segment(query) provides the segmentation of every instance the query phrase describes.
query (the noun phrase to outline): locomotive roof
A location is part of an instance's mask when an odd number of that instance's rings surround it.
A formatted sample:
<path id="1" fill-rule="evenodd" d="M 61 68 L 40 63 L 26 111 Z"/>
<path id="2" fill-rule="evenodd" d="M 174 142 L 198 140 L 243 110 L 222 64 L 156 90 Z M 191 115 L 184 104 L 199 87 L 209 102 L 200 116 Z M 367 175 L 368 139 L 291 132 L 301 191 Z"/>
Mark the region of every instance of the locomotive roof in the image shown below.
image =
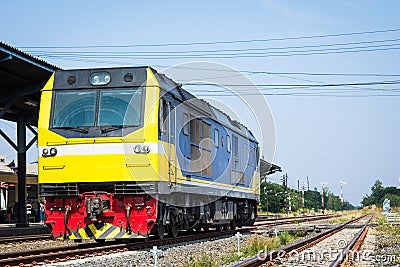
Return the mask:
<path id="1" fill-rule="evenodd" d="M 177 99 L 183 102 L 188 100 L 192 103 L 199 109 L 208 115 L 212 119 L 219 122 L 225 126 L 229 127 L 234 131 L 239 133 L 245 136 L 251 140 L 258 143 L 251 131 L 245 126 L 239 122 L 233 119 L 227 114 L 212 105 L 206 101 L 198 98 L 184 89 L 183 89 L 181 84 L 176 83 L 176 82 L 169 78 L 164 74 L 158 73 L 156 70 L 152 69 L 153 70 L 162 89 L 165 89 Z"/>
<path id="2" fill-rule="evenodd" d="M 154 69 L 149 66 L 142 66 L 138 67 L 129 67 L 85 69 L 60 70 L 56 71 L 56 78 L 52 89 L 71 89 L 83 86 L 88 87 L 88 82 L 87 75 L 78 75 L 78 73 L 88 73 L 99 71 L 105 71 L 110 72 L 112 76 L 121 77 L 121 79 L 111 79 L 109 86 L 116 87 L 127 84 L 122 81 L 122 76 L 128 72 L 132 74 L 135 78 L 130 82 L 129 86 L 141 86 L 147 79 L 147 68 L 151 69 L 160 85 L 161 89 L 170 94 L 179 101 L 191 103 L 193 107 L 204 113 L 208 117 L 219 122 L 236 133 L 240 134 L 253 141 L 258 143 L 251 131 L 241 123 L 232 119 L 229 115 L 218 109 L 206 101 L 198 98 L 186 90 L 182 88 L 182 85 L 175 82 L 164 74 L 159 73 Z M 67 84 L 67 78 L 71 75 L 77 75 L 76 83 L 72 84 Z"/>

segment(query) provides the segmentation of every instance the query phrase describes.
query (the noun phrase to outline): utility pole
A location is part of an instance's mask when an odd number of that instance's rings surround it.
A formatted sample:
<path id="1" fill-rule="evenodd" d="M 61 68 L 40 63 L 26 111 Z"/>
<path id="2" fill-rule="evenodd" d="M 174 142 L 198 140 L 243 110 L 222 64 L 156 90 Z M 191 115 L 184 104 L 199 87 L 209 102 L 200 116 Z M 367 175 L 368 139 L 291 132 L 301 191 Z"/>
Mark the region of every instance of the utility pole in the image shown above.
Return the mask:
<path id="1" fill-rule="evenodd" d="M 326 182 L 321 182 L 321 199 L 322 213 L 324 213 L 325 206 L 324 199 L 324 185 L 328 184 L 327 180 Z"/>
<path id="2" fill-rule="evenodd" d="M 284 210 L 286 211 L 286 215 L 288 215 L 288 208 L 286 199 L 287 197 L 288 192 L 288 188 L 287 183 L 288 177 L 287 172 L 283 177 L 283 183 L 284 191 L 283 196 Z"/>
<path id="3" fill-rule="evenodd" d="M 341 202 L 341 207 L 343 213 L 344 200 L 343 193 L 343 185 L 345 185 L 348 183 L 344 181 L 340 181 L 340 192 L 341 190 L 340 194 Z"/>
<path id="4" fill-rule="evenodd" d="M 302 186 L 302 207 L 305 208 L 305 184 L 303 181 Z"/>
<path id="5" fill-rule="evenodd" d="M 283 195 L 283 206 L 285 212 L 286 210 L 286 174 L 283 174 L 282 179 Z"/>
<path id="6" fill-rule="evenodd" d="M 267 188 L 268 187 L 264 186 L 265 201 L 266 210 L 267 216 L 268 214 L 268 199 Z"/>
<path id="7" fill-rule="evenodd" d="M 314 190 L 314 206 L 313 210 L 314 208 L 314 214 L 317 209 L 317 191 L 318 189 L 315 185 Z"/>
<path id="8" fill-rule="evenodd" d="M 298 192 L 297 190 L 298 196 L 298 200 L 297 202 L 298 206 L 297 204 L 298 208 L 298 215 L 300 212 L 300 182 L 298 178 Z"/>

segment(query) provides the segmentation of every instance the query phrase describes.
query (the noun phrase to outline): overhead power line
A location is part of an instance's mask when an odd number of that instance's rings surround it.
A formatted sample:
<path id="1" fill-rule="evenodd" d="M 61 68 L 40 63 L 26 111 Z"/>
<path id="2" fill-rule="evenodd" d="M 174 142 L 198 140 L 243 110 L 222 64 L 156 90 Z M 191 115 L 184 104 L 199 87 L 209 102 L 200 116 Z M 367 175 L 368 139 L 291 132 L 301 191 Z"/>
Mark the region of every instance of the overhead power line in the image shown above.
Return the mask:
<path id="1" fill-rule="evenodd" d="M 357 86 L 376 85 L 387 85 L 400 84 L 400 80 L 396 80 L 392 81 L 383 81 L 351 83 L 319 84 L 285 84 L 287 85 L 279 84 L 256 84 L 252 85 L 248 84 L 226 84 L 202 83 L 187 83 L 183 85 L 189 86 L 187 89 L 197 96 L 202 97 L 235 96 L 297 96 L 340 97 L 359 97 L 400 96 L 400 89 L 394 88 L 367 88 L 359 87 Z M 198 85 L 213 87 L 217 86 L 221 90 L 203 89 L 190 89 L 190 86 L 200 86 Z M 225 87 L 235 87 L 235 90 L 230 91 Z"/>
<path id="2" fill-rule="evenodd" d="M 325 97 L 344 97 L 342 98 L 351 97 L 392 97 L 392 96 L 396 97 L 400 96 L 400 93 L 394 94 L 376 94 L 378 93 L 372 94 L 353 94 L 355 93 L 349 94 L 344 94 L 344 92 L 339 93 L 339 92 L 325 92 L 316 92 L 312 93 L 302 92 L 277 93 L 267 93 L 263 92 L 251 93 L 242 93 L 238 94 L 234 93 L 222 94 L 223 93 L 217 94 L 213 93 L 209 94 L 205 93 L 196 93 L 196 90 L 191 92 L 198 97 L 223 97 L 258 96 L 292 96 Z"/>
<path id="3" fill-rule="evenodd" d="M 389 81 L 382 81 L 368 82 L 346 83 L 324 84 L 226 84 L 204 83 L 186 83 L 183 85 L 194 86 L 213 86 L 234 87 L 301 87 L 325 87 L 346 86 L 354 86 L 375 85 L 387 85 L 400 84 L 400 80 L 393 80 Z"/>
<path id="4" fill-rule="evenodd" d="M 257 74 L 280 75 L 294 75 L 317 76 L 353 76 L 358 77 L 356 76 L 365 77 L 399 77 L 400 74 L 395 74 L 373 73 L 328 73 L 306 72 L 277 72 L 271 71 L 249 70 L 245 70 L 223 69 L 217 69 L 201 67 L 196 67 L 184 66 L 176 65 L 178 66 L 157 65 L 157 64 L 153 67 L 158 67 L 167 69 L 171 68 L 172 69 L 178 68 L 179 69 L 206 70 L 204 71 L 221 72 L 236 73 Z M 230 77 L 229 75 L 225 77 Z M 219 78 L 225 78 L 224 77 Z"/>
<path id="5" fill-rule="evenodd" d="M 65 48 L 69 48 L 73 49 L 78 48 L 115 48 L 138 47 L 153 47 L 176 46 L 181 46 L 204 45 L 226 44 L 239 43 L 246 43 L 263 42 L 278 41 L 291 40 L 308 39 L 323 38 L 343 36 L 362 35 L 381 33 L 397 32 L 400 31 L 400 27 L 395 29 L 390 29 L 370 31 L 352 32 L 332 34 L 318 35 L 302 36 L 290 37 L 274 38 L 260 39 L 240 40 L 220 41 L 198 42 L 174 43 L 152 44 L 142 44 L 120 45 L 86 45 L 64 46 L 24 46 L 20 48 L 25 49 L 33 49 L 40 48 L 44 49 Z"/>
<path id="6" fill-rule="evenodd" d="M 123 58 L 130 59 L 162 60 L 181 59 L 197 59 L 212 58 L 216 59 L 249 58 L 283 57 L 294 56 L 322 55 L 331 54 L 355 53 L 362 52 L 387 51 L 392 50 L 400 50 L 400 43 L 396 44 L 372 46 L 341 48 L 323 49 L 290 51 L 280 52 L 259 53 L 253 52 L 249 52 L 230 54 L 202 54 L 180 55 L 128 55 L 130 54 L 123 55 Z M 59 59 L 88 59 L 92 58 L 101 59 L 121 59 L 122 55 L 87 55 L 83 54 L 69 55 L 58 55 L 50 54 L 44 55 L 44 54 L 40 57 Z"/>
<path id="7" fill-rule="evenodd" d="M 203 70 L 215 72 L 228 72 L 237 73 L 260 74 L 284 75 L 299 75 L 322 76 L 364 76 L 391 77 L 395 77 L 400 76 L 400 74 L 394 74 L 372 73 L 327 73 L 305 72 L 278 72 L 270 71 L 250 70 L 246 70 L 224 69 L 211 68 L 201 67 L 181 66 L 182 65 L 173 66 L 161 65 L 155 64 L 154 67 L 158 67 L 168 69 L 173 69 L 177 68 L 180 69 Z"/>
<path id="8" fill-rule="evenodd" d="M 342 43 L 333 43 L 313 45 L 294 46 L 278 47 L 249 48 L 233 49 L 224 49 L 202 50 L 190 50 L 168 51 L 102 51 L 73 51 L 66 50 L 62 51 L 44 50 L 29 50 L 29 54 L 30 53 L 37 56 L 56 55 L 68 56 L 79 55 L 120 55 L 142 55 L 146 54 L 155 55 L 171 55 L 191 53 L 210 53 L 233 52 L 240 52 L 242 53 L 248 51 L 259 51 L 282 50 L 292 49 L 313 48 L 327 47 L 344 46 L 352 45 L 369 44 L 384 43 L 391 42 L 400 41 L 400 39 L 396 39 L 375 40 L 371 41 L 352 42 Z"/>
<path id="9" fill-rule="evenodd" d="M 379 77 L 396 77 L 400 76 L 400 74 L 387 74 L 367 73 L 320 73 L 300 72 L 277 72 L 257 71 L 242 71 L 247 73 L 248 72 L 254 74 L 262 74 L 283 75 L 295 75 L 316 76 L 344 76 L 365 77 L 374 77 L 372 76 Z"/>

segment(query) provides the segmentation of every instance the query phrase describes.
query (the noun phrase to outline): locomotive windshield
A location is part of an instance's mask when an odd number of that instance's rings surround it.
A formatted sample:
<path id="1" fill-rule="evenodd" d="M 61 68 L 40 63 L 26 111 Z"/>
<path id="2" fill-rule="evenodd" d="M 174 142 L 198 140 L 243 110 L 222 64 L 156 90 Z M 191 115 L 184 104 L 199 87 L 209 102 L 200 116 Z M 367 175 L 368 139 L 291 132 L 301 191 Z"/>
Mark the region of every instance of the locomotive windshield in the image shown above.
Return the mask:
<path id="1" fill-rule="evenodd" d="M 142 89 L 117 90 L 97 90 L 61 91 L 55 93 L 55 99 L 53 107 L 54 108 L 52 124 L 52 128 L 66 128 L 106 126 L 139 126 L 141 121 L 142 101 Z"/>

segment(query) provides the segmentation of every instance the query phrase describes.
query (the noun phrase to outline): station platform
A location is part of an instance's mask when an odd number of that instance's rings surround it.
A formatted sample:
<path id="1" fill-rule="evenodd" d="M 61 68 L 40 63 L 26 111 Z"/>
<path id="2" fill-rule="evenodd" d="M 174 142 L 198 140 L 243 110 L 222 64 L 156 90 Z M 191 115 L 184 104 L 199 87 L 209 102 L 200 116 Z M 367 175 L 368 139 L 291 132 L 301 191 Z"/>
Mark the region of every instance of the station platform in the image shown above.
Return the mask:
<path id="1" fill-rule="evenodd" d="M 18 227 L 17 228 L 15 224 L 0 224 L 0 237 L 22 236 L 32 235 L 36 235 L 51 234 L 48 230 L 47 226 L 44 225 L 39 223 L 30 223 L 28 227 Z"/>

